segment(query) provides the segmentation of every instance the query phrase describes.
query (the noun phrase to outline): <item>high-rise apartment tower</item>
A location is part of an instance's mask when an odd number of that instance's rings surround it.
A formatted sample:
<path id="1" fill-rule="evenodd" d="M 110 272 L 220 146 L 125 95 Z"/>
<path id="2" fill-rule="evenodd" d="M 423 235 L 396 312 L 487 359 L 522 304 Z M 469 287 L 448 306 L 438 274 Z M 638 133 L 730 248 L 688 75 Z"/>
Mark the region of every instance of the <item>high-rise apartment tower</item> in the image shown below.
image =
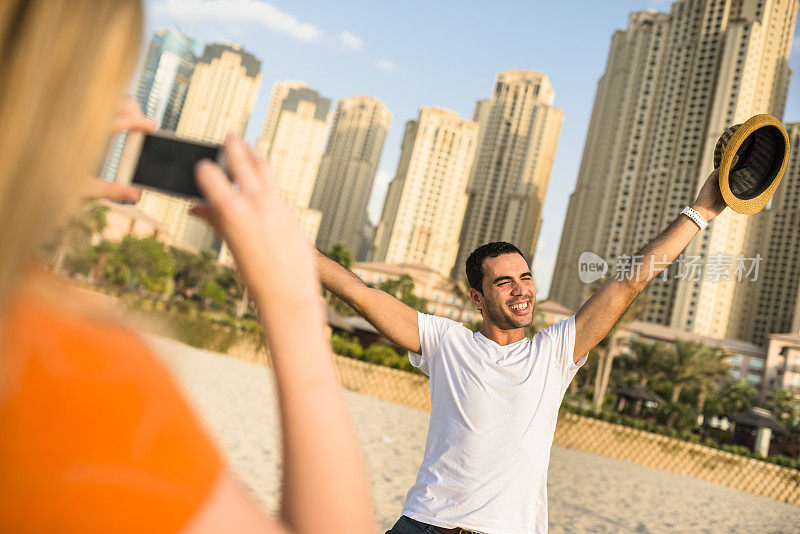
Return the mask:
<path id="1" fill-rule="evenodd" d="M 372 261 L 391 263 L 415 263 L 427 265 L 445 276 L 449 276 L 458 251 L 458 240 L 467 202 L 466 187 L 477 146 L 478 124 L 458 117 L 454 112 L 432 108 L 421 108 L 417 121 L 409 121 L 406 126 L 400 159 L 395 177 L 390 184 L 375 239 Z"/>
<path id="2" fill-rule="evenodd" d="M 366 96 L 342 98 L 337 105 L 326 149 L 323 155 L 310 204 L 311 208 L 323 212 L 316 243 L 317 247 L 325 251 L 338 242 L 345 243 L 355 256 L 361 256 L 359 252 L 363 245 L 363 235 L 367 214 L 367 206 L 380 159 L 384 142 L 391 120 L 391 114 L 381 102 L 374 98 Z"/>
<path id="3" fill-rule="evenodd" d="M 680 0 L 672 4 L 669 14 L 651 11 L 631 13 L 627 29 L 613 34 L 605 72 L 599 81 L 575 191 L 570 196 L 550 297 L 574 310 L 585 300 L 587 288 L 578 278 L 578 257 L 587 250 L 608 260 L 613 270 L 621 257 L 632 254 L 665 228 L 694 197 L 712 169 L 715 143 L 725 129 L 761 112 L 782 117 L 790 75 L 788 60 L 797 9 L 797 0 Z M 709 261 L 717 272 L 719 261 L 735 261 L 744 252 L 748 221 L 755 221 L 728 209 L 690 243 L 681 259 L 647 288 L 653 302 L 643 319 L 721 339 L 728 335 L 736 281 L 725 276 L 709 276 Z"/>
<path id="4" fill-rule="evenodd" d="M 492 99 L 477 102 L 474 119 L 480 123 L 480 140 L 467 190 L 469 198 L 460 238 L 460 246 L 453 272 L 454 276 L 462 276 L 466 259 L 473 250 L 484 243 L 495 241 L 507 241 L 513 243 L 532 261 L 541 223 L 542 211 L 563 118 L 562 110 L 553 107 L 555 92 L 547 76 L 537 71 L 511 70 L 497 74 Z"/>
<path id="5" fill-rule="evenodd" d="M 268 157 L 277 184 L 289 202 L 299 208 L 307 208 L 312 194 L 325 144 L 331 100 L 320 96 L 318 92 L 305 86 L 300 82 L 278 82 L 274 86 L 263 128 L 257 143 L 257 151 Z"/>

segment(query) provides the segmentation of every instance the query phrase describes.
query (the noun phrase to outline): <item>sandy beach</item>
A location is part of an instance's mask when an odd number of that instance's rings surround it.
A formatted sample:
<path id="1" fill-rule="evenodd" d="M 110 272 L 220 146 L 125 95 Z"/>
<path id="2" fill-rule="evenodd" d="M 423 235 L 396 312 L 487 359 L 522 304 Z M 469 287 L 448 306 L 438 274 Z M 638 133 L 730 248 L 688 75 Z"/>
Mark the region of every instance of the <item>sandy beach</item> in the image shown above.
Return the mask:
<path id="1" fill-rule="evenodd" d="M 573 532 L 656 533 L 667 532 L 716 533 L 724 532 L 800 533 L 800 508 L 712 483 L 579 451 L 553 447 L 549 475 L 550 533 Z M 171 369 L 224 452 L 232 470 L 269 512 L 277 509 L 280 471 L 280 439 L 271 371 L 261 366 L 193 348 L 171 340 L 150 337 L 151 344 Z M 376 518 L 376 532 L 382 532 L 391 526 L 399 515 L 406 492 L 413 483 L 423 453 L 428 420 L 428 413 L 352 392 L 345 392 L 372 481 Z"/>

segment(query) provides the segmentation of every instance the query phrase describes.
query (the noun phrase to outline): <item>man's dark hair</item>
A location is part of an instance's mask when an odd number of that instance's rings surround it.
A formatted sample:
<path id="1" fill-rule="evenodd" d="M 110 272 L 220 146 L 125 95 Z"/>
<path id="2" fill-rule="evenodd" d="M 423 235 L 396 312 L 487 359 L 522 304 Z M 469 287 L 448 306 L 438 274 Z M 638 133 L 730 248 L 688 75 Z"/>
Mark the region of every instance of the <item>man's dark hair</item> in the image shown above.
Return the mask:
<path id="1" fill-rule="evenodd" d="M 525 259 L 524 255 L 517 247 L 510 243 L 506 242 L 491 242 L 483 245 L 474 250 L 469 256 L 466 261 L 466 272 L 468 281 L 470 286 L 482 294 L 483 269 L 482 266 L 484 259 L 492 257 L 497 257 L 503 254 L 515 253 L 520 255 Z"/>

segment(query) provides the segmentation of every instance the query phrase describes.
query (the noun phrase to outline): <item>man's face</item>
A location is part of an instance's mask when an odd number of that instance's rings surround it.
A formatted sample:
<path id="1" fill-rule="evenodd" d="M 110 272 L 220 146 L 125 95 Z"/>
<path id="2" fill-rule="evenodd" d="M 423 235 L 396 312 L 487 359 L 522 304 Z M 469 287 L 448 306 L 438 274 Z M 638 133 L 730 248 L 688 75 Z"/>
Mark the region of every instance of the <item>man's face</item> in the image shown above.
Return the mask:
<path id="1" fill-rule="evenodd" d="M 483 260 L 483 295 L 474 290 L 473 299 L 478 307 L 483 310 L 483 321 L 489 321 L 503 330 L 508 330 L 520 328 L 530 325 L 533 321 L 533 311 L 536 299 L 536 290 L 534 286 L 531 272 L 525 260 L 520 254 L 510 253 Z"/>

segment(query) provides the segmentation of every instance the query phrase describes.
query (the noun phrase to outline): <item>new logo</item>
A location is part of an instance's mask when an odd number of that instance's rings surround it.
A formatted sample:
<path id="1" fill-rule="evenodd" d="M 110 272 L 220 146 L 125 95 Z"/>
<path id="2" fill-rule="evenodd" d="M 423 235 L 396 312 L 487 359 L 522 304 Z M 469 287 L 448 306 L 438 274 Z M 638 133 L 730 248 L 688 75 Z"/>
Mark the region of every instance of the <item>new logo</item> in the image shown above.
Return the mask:
<path id="1" fill-rule="evenodd" d="M 589 284 L 604 277 L 609 268 L 608 264 L 603 258 L 592 252 L 586 251 L 580 255 L 578 263 L 578 275 L 582 283 Z"/>

